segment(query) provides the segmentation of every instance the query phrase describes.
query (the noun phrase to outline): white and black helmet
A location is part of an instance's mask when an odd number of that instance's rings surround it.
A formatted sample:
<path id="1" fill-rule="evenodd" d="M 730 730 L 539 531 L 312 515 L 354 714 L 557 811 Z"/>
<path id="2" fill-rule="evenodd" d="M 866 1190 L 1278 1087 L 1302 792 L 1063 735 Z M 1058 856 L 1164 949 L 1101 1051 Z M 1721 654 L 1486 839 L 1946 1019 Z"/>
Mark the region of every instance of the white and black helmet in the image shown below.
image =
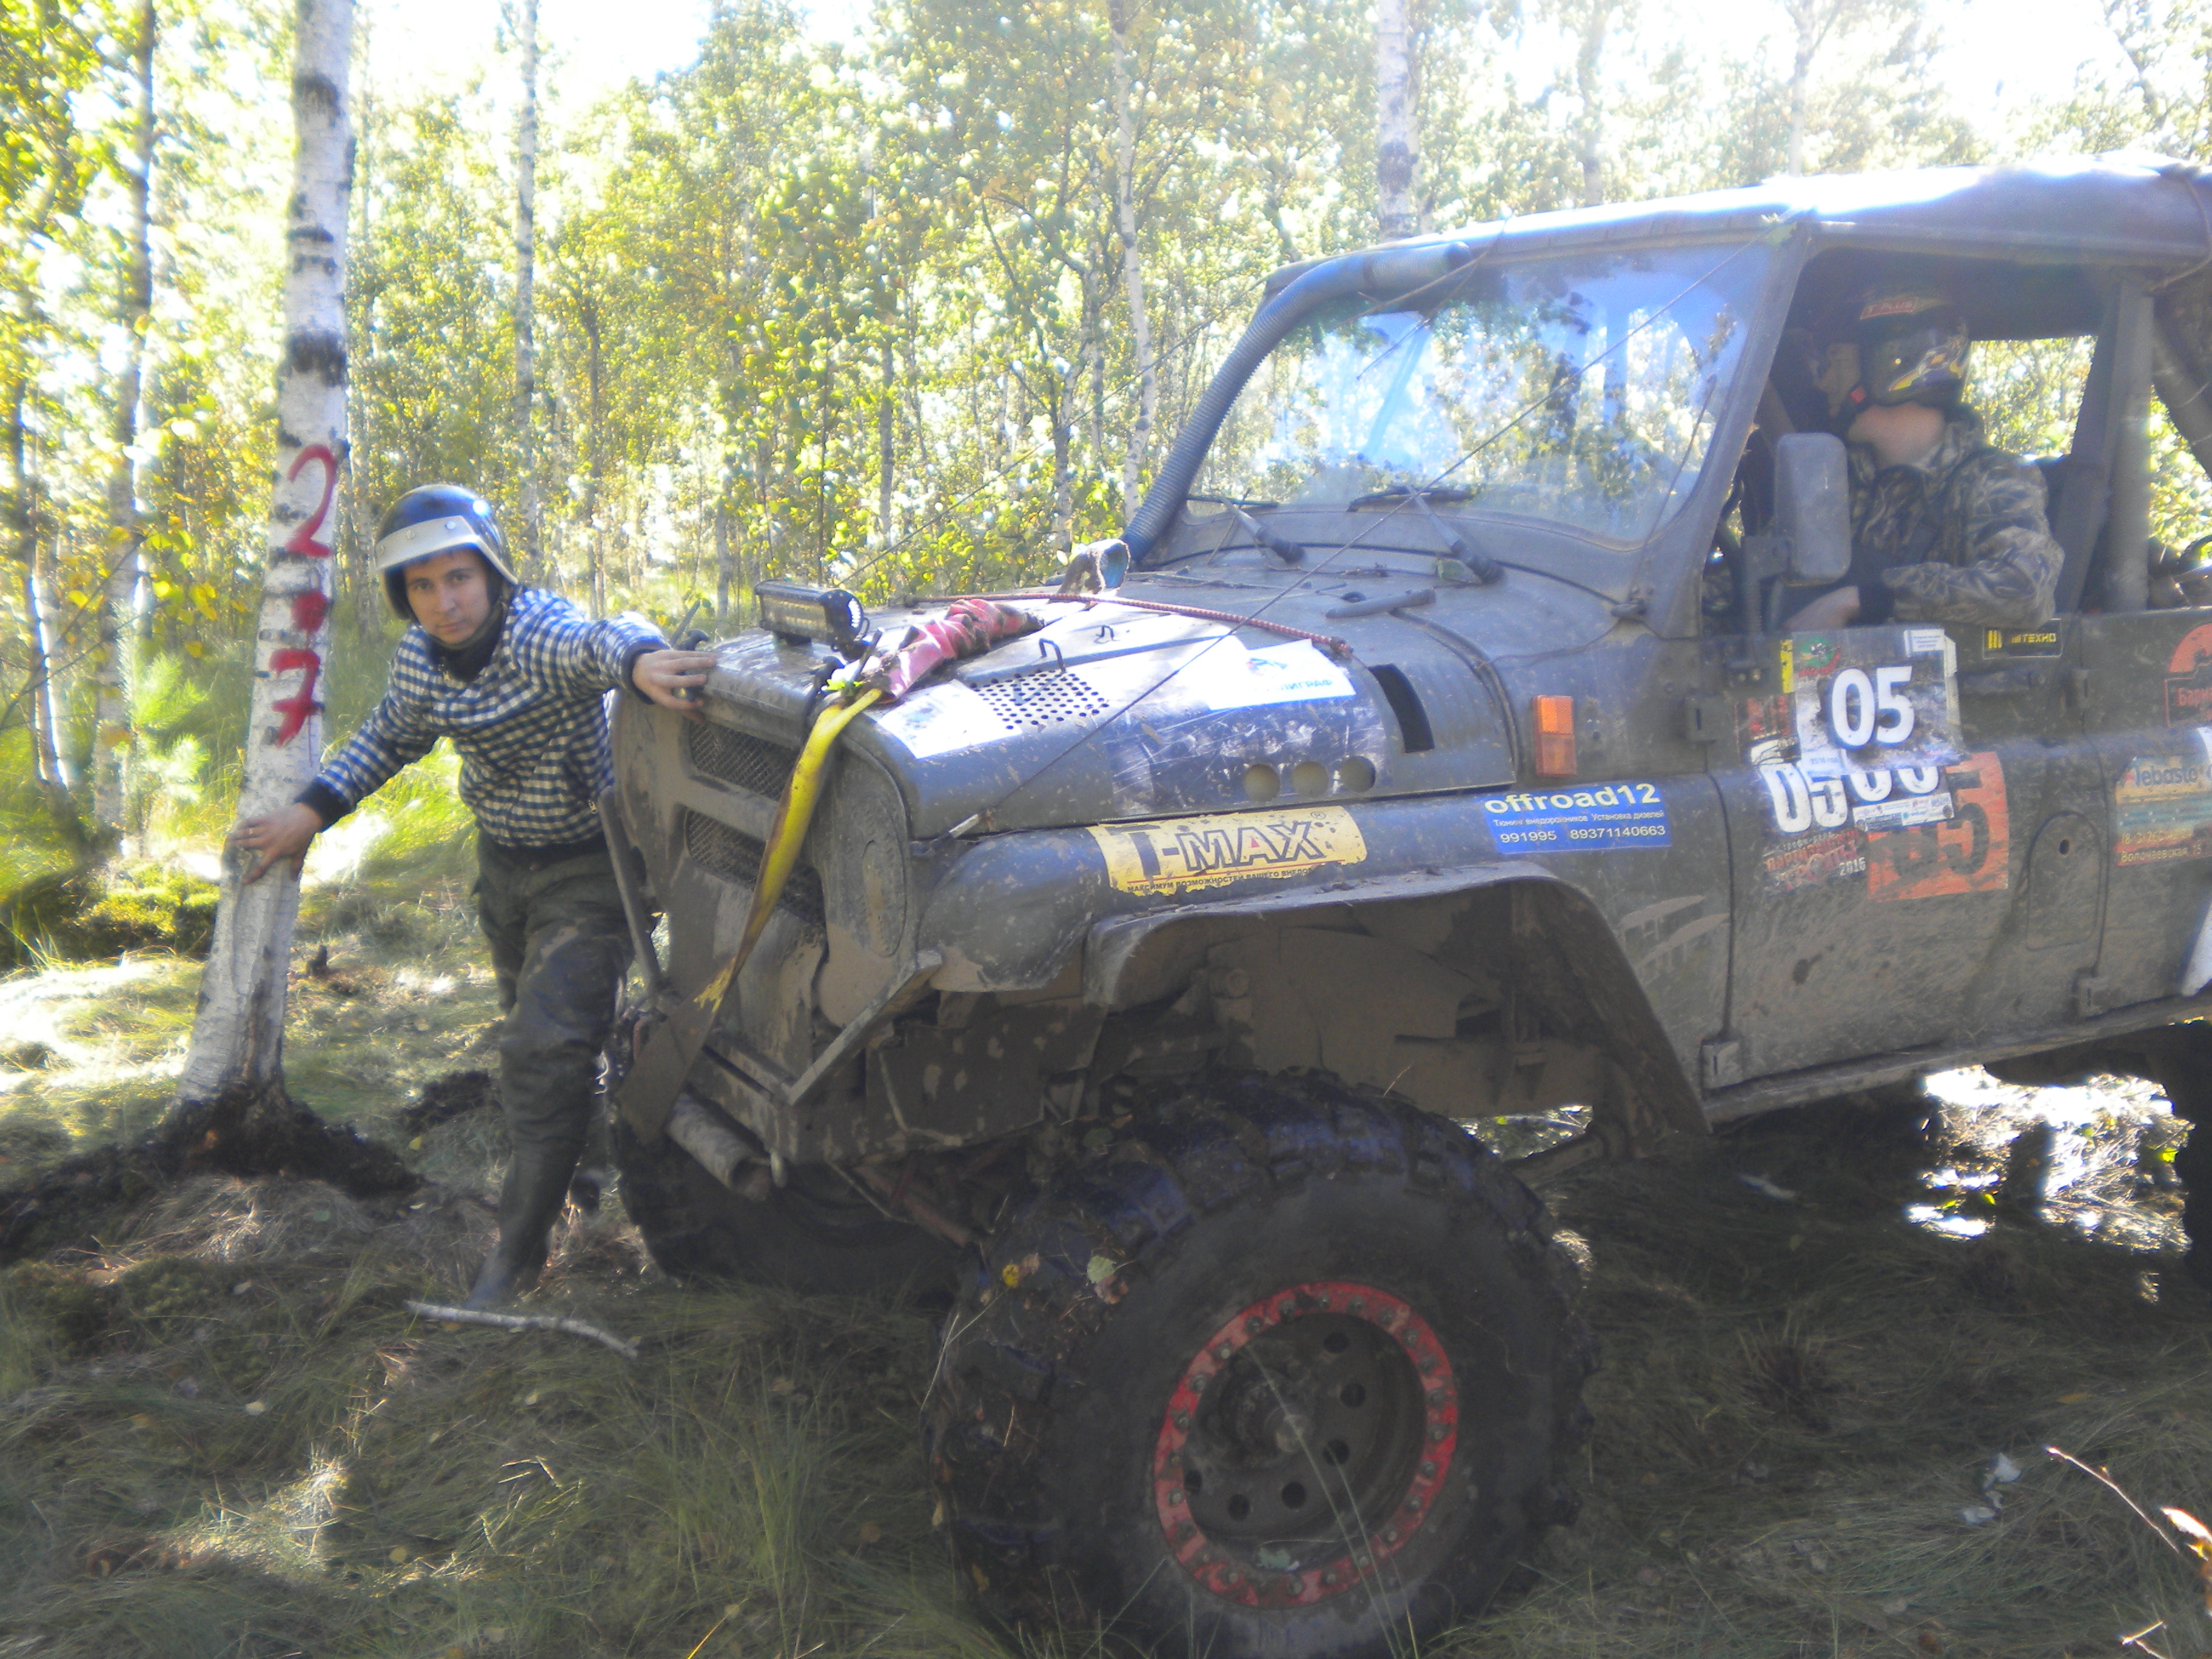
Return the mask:
<path id="1" fill-rule="evenodd" d="M 504 543 L 489 503 L 474 491 L 456 484 L 434 483 L 410 489 L 389 507 L 379 523 L 375 549 L 376 566 L 383 576 L 392 606 L 404 619 L 413 621 L 413 612 L 406 601 L 403 568 L 416 562 L 460 548 L 473 548 L 510 587 L 521 586 L 507 560 Z"/>

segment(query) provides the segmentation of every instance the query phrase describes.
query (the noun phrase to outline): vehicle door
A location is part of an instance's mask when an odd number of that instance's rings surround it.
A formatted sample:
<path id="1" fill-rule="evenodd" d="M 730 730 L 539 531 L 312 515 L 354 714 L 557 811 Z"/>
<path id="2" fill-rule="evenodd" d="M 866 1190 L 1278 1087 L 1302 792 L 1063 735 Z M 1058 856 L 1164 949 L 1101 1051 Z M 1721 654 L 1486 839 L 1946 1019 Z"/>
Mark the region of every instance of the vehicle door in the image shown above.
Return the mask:
<path id="1" fill-rule="evenodd" d="M 2145 561 L 2149 488 L 2155 481 L 2180 486 L 2178 476 L 2154 481 L 2139 416 L 2123 431 L 2116 458 L 2111 528 L 2099 552 L 2110 568 L 2091 572 L 2089 586 L 2102 611 L 2081 618 L 2081 714 L 2102 764 L 2112 842 L 2100 958 L 2082 992 L 2090 1012 L 2118 1011 L 2194 990 L 2185 973 L 2212 904 L 2212 610 L 2188 601 L 2210 597 L 2194 582 L 2151 581 Z M 2194 472 L 2212 450 L 2212 325 L 2206 285 L 2200 279 L 2158 297 L 2133 295 L 2144 336 L 2136 374 L 2154 380 L 2157 398 L 2196 455 L 2174 448 L 2160 465 Z M 2212 528 L 2209 522 L 2174 534 L 2177 543 Z M 2186 495 L 2177 487 L 2162 493 L 2171 505 Z"/>
<path id="2" fill-rule="evenodd" d="M 1729 828 L 1736 923 L 1729 1027 L 1707 1078 L 1712 1086 L 1874 1054 L 1944 1043 L 1966 1022 L 2014 905 L 2017 873 L 2025 854 L 2014 829 L 2022 805 L 2039 806 L 2045 783 L 2033 730 L 2042 709 L 2032 691 L 1991 718 L 1962 696 L 1960 642 L 1952 630 L 1923 624 L 1757 636 L 1727 643 L 1734 730 L 1717 740 L 1714 763 Z"/>
<path id="3" fill-rule="evenodd" d="M 2063 1026 L 2077 1018 L 2097 975 L 2108 824 L 2105 769 L 2081 720 L 2082 619 L 2070 614 L 2032 630 L 1904 624 L 1713 638 L 1714 672 L 1728 690 L 1714 716 L 1711 753 L 1729 822 L 1736 925 L 1728 1029 L 1711 1048 L 1708 1087 L 1904 1049 L 1929 1051 Z M 2111 428 L 2104 390 L 2114 375 L 2113 313 L 2108 314 L 2080 402 L 2072 451 L 2047 471 L 2065 488 L 2054 504 L 2053 531 L 2083 565 L 2105 520 Z"/>

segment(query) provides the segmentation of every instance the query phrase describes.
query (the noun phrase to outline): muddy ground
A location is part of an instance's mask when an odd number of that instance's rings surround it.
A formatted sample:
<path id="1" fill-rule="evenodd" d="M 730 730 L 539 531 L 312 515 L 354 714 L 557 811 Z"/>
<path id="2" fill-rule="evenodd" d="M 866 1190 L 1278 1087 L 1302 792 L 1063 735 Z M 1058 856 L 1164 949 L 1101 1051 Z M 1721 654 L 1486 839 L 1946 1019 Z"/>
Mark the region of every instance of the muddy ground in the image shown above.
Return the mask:
<path id="1" fill-rule="evenodd" d="M 420 1124 L 402 1115 L 433 1080 L 487 1066 L 494 994 L 458 876 L 386 888 L 335 883 L 310 896 L 299 960 L 328 945 L 327 971 L 296 983 L 286 1062 L 295 1096 L 399 1147 L 429 1183 L 408 1197 L 362 1203 L 316 1183 L 198 1176 L 116 1211 L 83 1248 L 46 1249 L 0 1273 L 0 1656 L 833 1656 L 1005 1653 L 958 1606 L 932 1523 L 913 1428 L 933 1355 L 929 1317 L 901 1305 L 678 1289 L 653 1272 L 617 1203 L 570 1218 L 538 1306 L 593 1320 L 644 1345 L 635 1362 L 583 1340 L 428 1326 L 398 1304 L 456 1295 L 488 1239 L 503 1134 L 489 1110 Z M 2031 1092 L 1965 1072 L 1938 1079 L 1932 1121 L 1823 1109 L 1765 1121 L 1633 1169 L 1593 1171 L 1547 1194 L 1587 1255 L 1585 1310 L 1604 1343 L 1579 1524 L 1547 1541 L 1526 1579 L 1488 1618 L 1427 1647 L 1439 1656 L 2115 1655 L 2133 1632 L 2166 1656 L 2212 1652 L 2212 1627 L 2194 1571 L 2110 1492 L 2044 1448 L 2104 1464 L 2143 1507 L 2212 1508 L 2212 1306 L 2181 1277 L 2168 1156 L 2179 1136 L 2154 1091 L 2135 1083 Z M 0 979 L 0 1186 L 20 1185 L 77 1150 L 135 1136 L 159 1115 L 188 1030 L 198 964 L 152 953 L 100 965 L 57 964 Z M 2039 1194 L 1997 1201 L 2016 1136 L 2051 1125 Z"/>

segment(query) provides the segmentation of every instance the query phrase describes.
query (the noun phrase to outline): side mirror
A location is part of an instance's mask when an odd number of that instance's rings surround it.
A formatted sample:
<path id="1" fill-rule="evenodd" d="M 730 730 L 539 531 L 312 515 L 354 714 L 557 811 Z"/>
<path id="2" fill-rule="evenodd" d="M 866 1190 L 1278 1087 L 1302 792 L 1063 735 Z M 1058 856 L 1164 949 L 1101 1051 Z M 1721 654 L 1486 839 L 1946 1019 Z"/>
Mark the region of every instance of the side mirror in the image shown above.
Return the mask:
<path id="1" fill-rule="evenodd" d="M 1849 573 L 1852 552 L 1848 491 L 1848 465 L 1844 442 L 1834 435 L 1820 433 L 1796 433 L 1780 437 L 1775 451 L 1775 529 L 1788 544 L 1789 574 L 1794 581 L 1807 584 L 1835 582 Z"/>

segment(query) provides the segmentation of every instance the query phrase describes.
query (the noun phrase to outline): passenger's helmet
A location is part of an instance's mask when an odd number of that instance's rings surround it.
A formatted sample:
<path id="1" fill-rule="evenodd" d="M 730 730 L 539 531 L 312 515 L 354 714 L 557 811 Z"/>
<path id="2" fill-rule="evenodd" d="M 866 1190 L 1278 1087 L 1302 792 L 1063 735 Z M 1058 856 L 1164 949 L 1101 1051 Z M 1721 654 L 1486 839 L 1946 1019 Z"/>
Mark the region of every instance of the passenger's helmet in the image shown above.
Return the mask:
<path id="1" fill-rule="evenodd" d="M 1847 413 L 1870 403 L 1887 406 L 1916 403 L 1942 407 L 1954 400 L 1966 382 L 1970 338 L 1959 310 L 1946 295 L 1932 289 L 1890 285 L 1869 289 L 1856 298 L 1849 313 L 1849 334 L 1857 350 L 1858 381 L 1847 395 Z"/>
<path id="2" fill-rule="evenodd" d="M 413 621 L 413 613 L 405 599 L 403 568 L 415 562 L 460 548 L 475 548 L 495 573 L 510 586 L 520 586 L 507 560 L 504 544 L 490 505 L 474 491 L 456 484 L 434 483 L 410 489 L 388 508 L 378 526 L 374 556 L 392 607 L 404 619 Z"/>

